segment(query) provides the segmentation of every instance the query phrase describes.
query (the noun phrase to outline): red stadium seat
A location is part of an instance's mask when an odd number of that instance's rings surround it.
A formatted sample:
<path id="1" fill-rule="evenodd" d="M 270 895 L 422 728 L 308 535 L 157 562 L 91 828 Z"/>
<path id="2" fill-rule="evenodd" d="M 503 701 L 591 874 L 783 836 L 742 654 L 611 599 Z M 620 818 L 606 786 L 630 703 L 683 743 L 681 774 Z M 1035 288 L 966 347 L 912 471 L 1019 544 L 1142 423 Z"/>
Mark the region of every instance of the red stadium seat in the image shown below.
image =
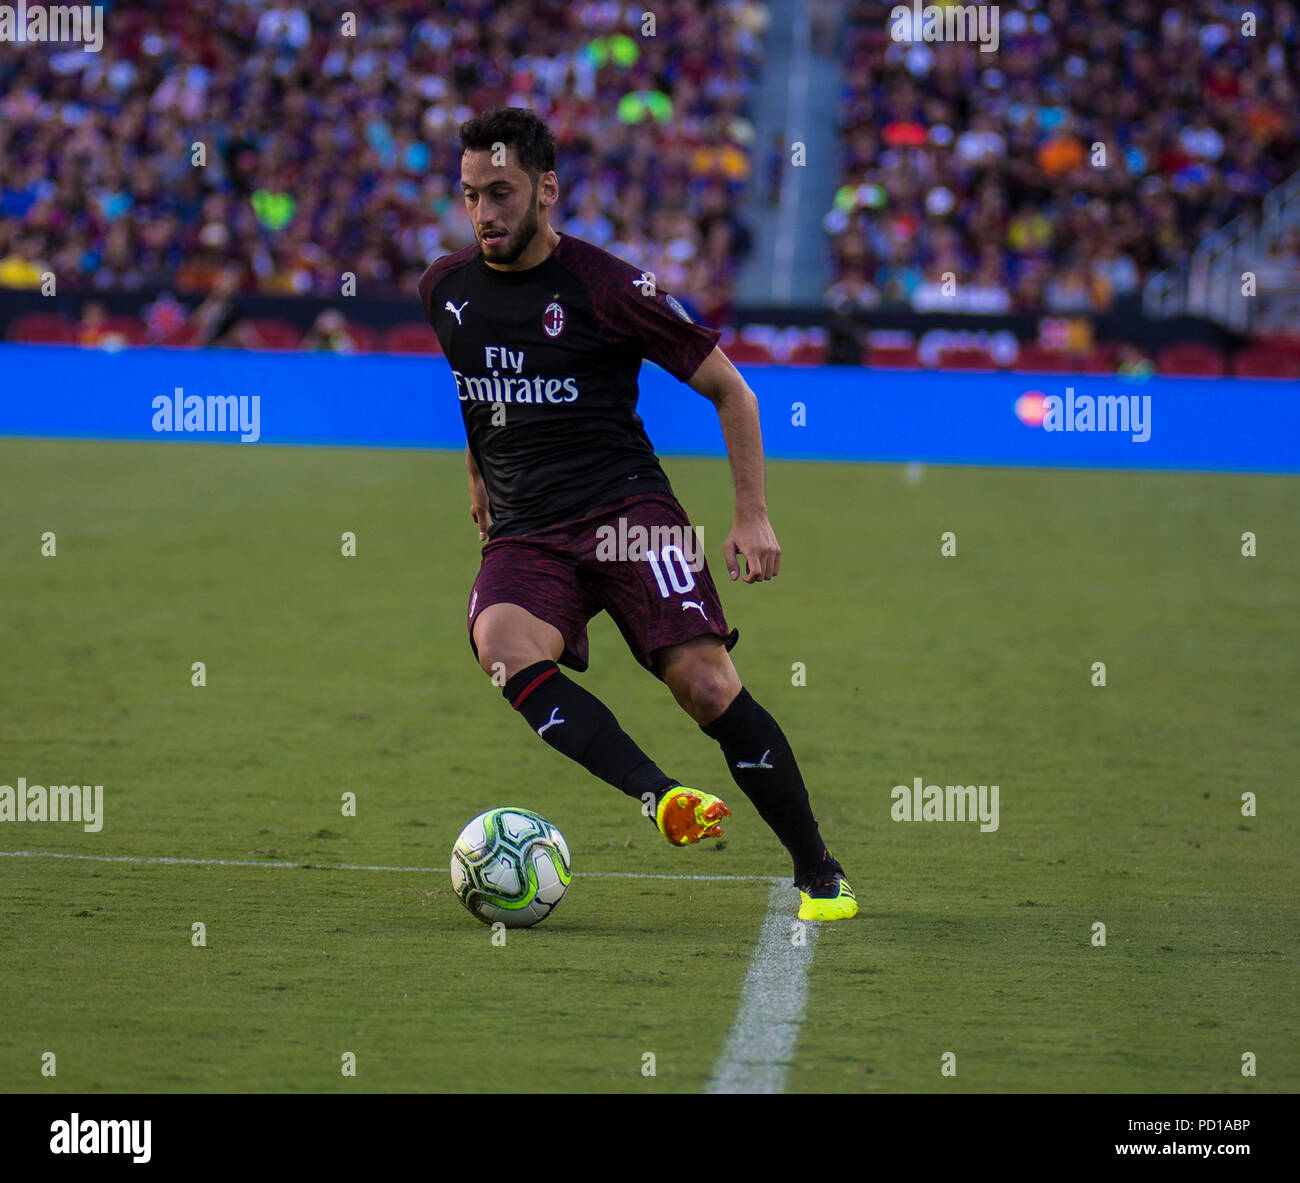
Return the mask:
<path id="1" fill-rule="evenodd" d="M 1252 338 L 1249 346 L 1262 348 L 1300 358 L 1300 336 L 1289 334 L 1262 334 Z"/>
<path id="2" fill-rule="evenodd" d="M 30 313 L 18 317 L 9 323 L 6 335 L 8 340 L 16 342 L 58 344 L 76 343 L 76 324 L 59 313 Z"/>
<path id="3" fill-rule="evenodd" d="M 368 353 L 377 351 L 380 336 L 379 332 L 367 325 L 348 320 L 345 324 L 345 330 L 355 343 L 356 351 Z"/>
<path id="4" fill-rule="evenodd" d="M 1092 374 L 1114 374 L 1118 370 L 1120 344 L 1113 342 L 1098 342 L 1081 359 L 1080 372 Z"/>
<path id="5" fill-rule="evenodd" d="M 788 359 L 788 365 L 825 365 L 828 353 L 827 343 L 820 341 L 803 341 L 794 347 L 790 352 Z"/>
<path id="6" fill-rule="evenodd" d="M 246 321 L 260 340 L 260 347 L 272 350 L 296 350 L 304 334 L 302 329 L 290 322 L 273 318 L 257 318 Z"/>
<path id="7" fill-rule="evenodd" d="M 439 341 L 431 326 L 425 323 L 406 323 L 391 327 L 383 334 L 379 348 L 385 352 L 415 354 L 427 354 L 442 355 L 442 350 Z"/>
<path id="8" fill-rule="evenodd" d="M 734 342 L 726 351 L 731 361 L 740 364 L 772 364 L 775 360 L 772 350 L 766 344 L 742 339 Z"/>
<path id="9" fill-rule="evenodd" d="M 111 334 L 119 335 L 125 340 L 127 344 L 135 346 L 148 344 L 148 334 L 145 325 L 135 316 L 113 315 L 105 317 L 104 324 L 104 331 Z"/>
<path id="10" fill-rule="evenodd" d="M 874 368 L 905 369 L 914 369 L 919 367 L 918 354 L 915 346 L 902 346 L 898 347 L 869 347 L 863 350 L 862 364 Z"/>
<path id="11" fill-rule="evenodd" d="M 1079 354 L 1073 354 L 1060 350 L 1048 349 L 1036 344 L 1028 344 L 1021 347 L 1019 354 L 1014 364 L 1016 370 L 1036 372 L 1055 373 L 1082 372 L 1084 357 Z"/>
<path id="12" fill-rule="evenodd" d="M 1254 346 L 1243 349 L 1234 356 L 1232 369 L 1235 375 L 1241 377 L 1268 378 L 1300 378 L 1300 357 L 1271 347 Z"/>
<path id="13" fill-rule="evenodd" d="M 197 326 L 192 322 L 187 322 L 167 334 L 158 344 L 167 347 L 194 347 L 198 333 Z"/>
<path id="14" fill-rule="evenodd" d="M 1224 355 L 1219 351 L 1199 343 L 1179 343 L 1160 350 L 1156 358 L 1156 366 L 1158 374 L 1178 376 L 1218 376 L 1224 374 L 1226 369 Z"/>
<path id="15" fill-rule="evenodd" d="M 260 340 L 259 348 L 266 350 L 296 350 L 298 344 L 303 338 L 303 330 L 289 321 L 268 316 L 252 318 L 247 323 Z"/>
<path id="16" fill-rule="evenodd" d="M 969 348 L 956 348 L 938 351 L 937 360 L 937 368 L 946 369 L 989 371 L 997 369 L 997 362 L 984 350 Z"/>

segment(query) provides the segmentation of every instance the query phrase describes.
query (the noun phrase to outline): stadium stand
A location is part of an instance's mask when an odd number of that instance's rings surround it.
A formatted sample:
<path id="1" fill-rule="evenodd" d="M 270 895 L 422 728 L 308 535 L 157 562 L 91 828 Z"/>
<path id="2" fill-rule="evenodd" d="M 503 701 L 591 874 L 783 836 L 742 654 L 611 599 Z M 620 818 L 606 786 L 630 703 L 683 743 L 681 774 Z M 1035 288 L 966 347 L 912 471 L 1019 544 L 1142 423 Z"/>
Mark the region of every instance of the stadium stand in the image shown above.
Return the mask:
<path id="1" fill-rule="evenodd" d="M 1119 295 L 1135 294 L 1149 272 L 1181 263 L 1199 240 L 1260 200 L 1299 165 L 1295 119 L 1300 21 L 1295 4 L 1258 6 L 1256 36 L 1236 36 L 1242 6 L 1220 2 L 1180 3 L 1032 0 L 1000 5 L 999 52 L 985 56 L 977 43 L 895 42 L 889 32 L 890 2 L 858 0 L 851 5 L 845 48 L 842 182 L 824 222 L 834 256 L 835 278 L 826 300 L 839 310 L 894 305 L 935 307 L 937 277 L 949 270 L 959 279 L 954 299 L 967 311 L 1101 312 Z M 1106 146 L 1105 166 L 1093 164 L 1095 144 Z"/>
<path id="2" fill-rule="evenodd" d="M 339 36 L 340 5 L 322 0 L 291 0 L 273 5 L 245 0 L 127 0 L 111 6 L 102 53 L 37 54 L 0 42 L 0 287 L 34 289 L 47 269 L 58 273 L 61 289 L 103 292 L 169 287 L 181 297 L 203 297 L 231 264 L 239 266 L 238 293 L 338 295 L 343 271 L 356 274 L 359 294 L 382 298 L 410 297 L 427 262 L 470 241 L 466 221 L 456 212 L 460 122 L 489 105 L 528 105 L 549 118 L 562 153 L 560 229 L 590 239 L 657 275 L 657 281 L 710 321 L 724 319 L 748 232 L 733 210 L 749 178 L 752 130 L 745 112 L 761 60 L 760 4 L 674 0 L 658 7 L 655 37 L 640 36 L 641 11 L 595 2 L 460 0 L 442 7 L 419 0 L 356 0 L 348 5 L 365 37 Z M 258 328 L 279 345 L 288 337 L 272 325 Z M 196 167 L 193 146 L 202 145 L 207 158 Z"/>
<path id="3" fill-rule="evenodd" d="M 382 351 L 397 353 L 424 353 L 441 355 L 442 351 L 440 342 L 430 326 L 424 323 L 410 323 L 394 326 L 384 334 L 380 347 Z"/>
<path id="4" fill-rule="evenodd" d="M 651 272 L 702 320 L 724 327 L 735 320 L 736 274 L 751 248 L 746 206 L 752 185 L 779 185 L 781 134 L 757 152 L 749 112 L 761 87 L 769 7 L 751 0 L 674 0 L 657 10 L 656 36 L 641 37 L 636 14 L 605 3 L 366 0 L 351 5 L 367 36 L 340 37 L 337 5 L 323 0 L 130 0 L 112 6 L 103 54 L 32 55 L 0 42 L 0 288 L 32 293 L 50 269 L 73 299 L 46 313 L 21 305 L 1 320 L 7 340 L 119 348 L 142 344 L 438 354 L 437 340 L 412 307 L 361 323 L 336 306 L 343 271 L 353 272 L 364 300 L 409 301 L 425 264 L 469 239 L 456 194 L 458 122 L 490 104 L 531 105 L 552 121 L 562 152 L 560 229 L 598 243 Z M 999 53 L 981 56 L 978 45 L 893 42 L 887 2 L 853 0 L 845 29 L 841 183 L 825 222 L 837 270 L 824 300 L 833 312 L 1096 315 L 1138 291 L 1155 269 L 1185 265 L 1194 246 L 1254 203 L 1300 162 L 1294 111 L 1300 19 L 1287 3 L 1262 9 L 1255 39 L 1224 35 L 1239 11 L 1226 4 L 1033 0 L 1001 5 Z M 978 333 L 937 346 L 927 329 L 829 347 L 825 331 L 750 324 L 725 331 L 722 344 L 740 364 L 819 365 L 833 357 L 881 367 L 1295 377 L 1300 369 L 1300 342 L 1281 331 L 1299 322 L 1300 230 L 1278 236 L 1259 259 L 1261 327 L 1279 330 L 1230 355 L 1209 345 L 1097 341 L 1064 352 L 1046 338 L 993 349 Z M 139 291 L 138 316 L 99 300 Z M 1094 141 L 1112 149 L 1105 169 L 1088 159 Z M 310 311 L 286 311 L 297 297 L 312 297 Z M 205 145 L 206 163 L 191 163 L 191 145 Z"/>

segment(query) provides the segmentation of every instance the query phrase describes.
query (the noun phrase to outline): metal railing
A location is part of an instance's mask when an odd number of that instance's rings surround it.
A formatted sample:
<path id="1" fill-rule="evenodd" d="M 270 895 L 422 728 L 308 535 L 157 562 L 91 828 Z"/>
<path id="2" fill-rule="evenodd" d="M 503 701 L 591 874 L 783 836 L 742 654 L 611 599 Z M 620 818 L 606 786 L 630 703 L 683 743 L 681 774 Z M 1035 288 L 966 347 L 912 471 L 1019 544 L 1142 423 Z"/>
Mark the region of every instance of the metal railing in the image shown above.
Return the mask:
<path id="1" fill-rule="evenodd" d="M 1287 310 L 1295 304 L 1290 283 L 1263 290 L 1256 286 L 1254 295 L 1246 295 L 1246 272 L 1258 273 L 1270 250 L 1293 228 L 1300 226 L 1300 171 L 1267 193 L 1259 210 L 1241 215 L 1197 244 L 1186 266 L 1163 270 L 1149 278 L 1143 290 L 1143 308 L 1148 316 L 1161 319 L 1182 315 L 1201 316 L 1242 334 L 1252 329 L 1261 313 L 1268 311 L 1268 320 L 1274 320 L 1279 307 Z"/>

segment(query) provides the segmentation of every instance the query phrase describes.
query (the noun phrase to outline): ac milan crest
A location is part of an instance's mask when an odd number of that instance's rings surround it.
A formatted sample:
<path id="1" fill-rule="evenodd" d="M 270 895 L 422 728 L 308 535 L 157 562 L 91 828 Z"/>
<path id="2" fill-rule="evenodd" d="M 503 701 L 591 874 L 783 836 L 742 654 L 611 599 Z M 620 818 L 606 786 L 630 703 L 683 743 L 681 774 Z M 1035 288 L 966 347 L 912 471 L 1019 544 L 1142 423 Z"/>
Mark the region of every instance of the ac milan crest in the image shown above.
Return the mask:
<path id="1" fill-rule="evenodd" d="M 550 338 L 554 338 L 559 336 L 563 330 L 565 324 L 566 316 L 564 309 L 558 302 L 553 301 L 547 305 L 544 312 L 543 323 L 544 330 Z"/>

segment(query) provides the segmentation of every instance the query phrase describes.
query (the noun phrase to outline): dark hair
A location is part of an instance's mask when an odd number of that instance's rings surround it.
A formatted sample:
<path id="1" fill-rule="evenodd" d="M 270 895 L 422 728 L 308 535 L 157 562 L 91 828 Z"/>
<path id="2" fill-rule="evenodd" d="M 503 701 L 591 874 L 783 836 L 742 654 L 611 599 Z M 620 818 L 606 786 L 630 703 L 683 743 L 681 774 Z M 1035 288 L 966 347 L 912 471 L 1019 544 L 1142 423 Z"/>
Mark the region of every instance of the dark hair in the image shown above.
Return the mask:
<path id="1" fill-rule="evenodd" d="M 463 151 L 492 150 L 496 144 L 501 143 L 514 149 L 517 162 L 535 184 L 541 174 L 555 169 L 557 152 L 554 136 L 546 122 L 534 112 L 523 108 L 496 108 L 484 112 L 463 123 L 458 131 Z"/>

